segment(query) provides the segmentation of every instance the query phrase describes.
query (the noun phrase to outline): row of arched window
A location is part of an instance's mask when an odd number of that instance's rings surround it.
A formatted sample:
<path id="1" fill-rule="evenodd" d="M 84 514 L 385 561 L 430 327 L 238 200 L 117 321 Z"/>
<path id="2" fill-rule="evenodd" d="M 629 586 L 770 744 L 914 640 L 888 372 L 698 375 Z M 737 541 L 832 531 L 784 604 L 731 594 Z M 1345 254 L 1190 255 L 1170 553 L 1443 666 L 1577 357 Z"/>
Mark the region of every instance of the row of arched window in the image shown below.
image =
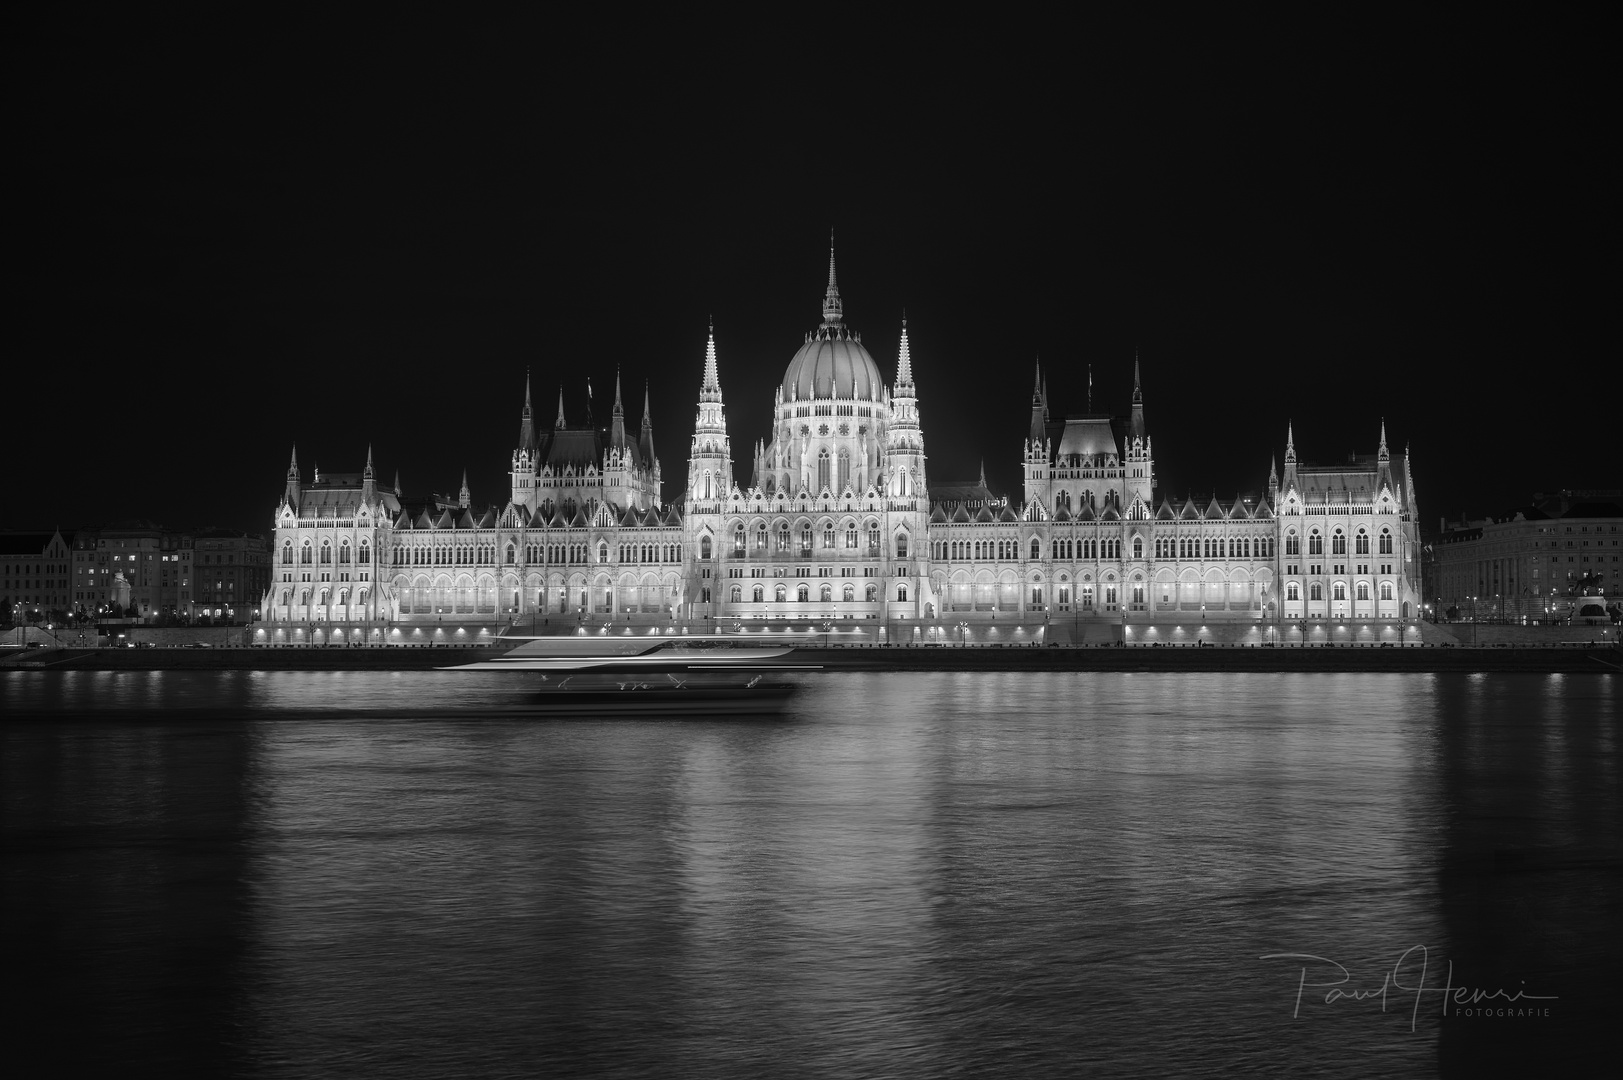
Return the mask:
<path id="1" fill-rule="evenodd" d="M 1156 557 L 1162 559 L 1201 560 L 1234 560 L 1267 559 L 1273 557 L 1275 546 L 1271 536 L 1193 536 L 1156 538 Z"/>
<path id="2" fill-rule="evenodd" d="M 315 593 L 317 605 L 327 606 L 333 597 L 332 590 L 322 587 Z M 337 605 L 346 607 L 350 602 L 350 589 L 340 588 L 337 594 Z M 298 605 L 307 606 L 311 603 L 312 591 L 307 588 L 298 591 Z M 356 593 L 355 604 L 364 606 L 367 602 L 369 594 L 367 589 L 363 588 Z M 289 605 L 293 596 L 293 590 L 283 589 L 281 593 L 281 605 L 285 607 Z"/>
<path id="3" fill-rule="evenodd" d="M 844 549 L 858 550 L 862 536 L 856 521 L 846 521 L 843 530 L 837 530 L 833 521 L 824 521 L 821 530 L 821 546 L 825 549 L 835 549 L 842 538 Z M 790 553 L 795 549 L 792 545 L 793 536 L 788 522 L 780 522 L 774 533 L 770 533 L 765 523 L 756 524 L 753 534 L 754 551 L 765 552 L 769 547 L 769 536 L 775 538 L 775 550 L 779 553 Z M 798 532 L 799 554 L 812 555 L 815 534 L 811 524 L 803 523 Z M 749 549 L 750 535 L 741 523 L 733 529 L 733 555 L 745 555 Z M 880 551 L 880 529 L 877 522 L 869 521 L 866 530 L 867 554 L 877 556 Z"/>
<path id="4" fill-rule="evenodd" d="M 1347 583 L 1338 581 L 1331 584 L 1332 599 L 1342 601 L 1347 599 Z M 1324 599 L 1324 585 L 1319 582 L 1312 582 L 1308 584 L 1309 600 L 1319 601 Z M 1301 588 L 1299 583 L 1293 581 L 1286 584 L 1286 600 L 1301 600 Z M 1356 598 L 1360 601 L 1368 601 L 1371 597 L 1369 582 L 1357 582 L 1356 587 Z M 1380 587 L 1380 600 L 1389 601 L 1394 600 L 1394 590 L 1391 582 L 1381 582 Z"/>
<path id="5" fill-rule="evenodd" d="M 795 601 L 801 603 L 810 603 L 811 587 L 807 584 L 801 584 L 796 587 Z M 750 598 L 752 603 L 766 603 L 766 587 L 757 583 L 751 590 Z M 780 582 L 773 589 L 773 601 L 779 603 L 788 603 L 788 587 Z M 840 598 L 842 602 L 856 602 L 855 584 L 847 583 L 842 586 Z M 826 603 L 834 600 L 833 586 L 825 583 L 819 586 L 819 600 Z M 730 589 L 730 601 L 735 604 L 743 603 L 744 594 L 742 585 L 733 585 Z M 864 601 L 872 603 L 877 601 L 877 585 L 870 583 L 864 588 Z M 899 598 L 905 600 L 905 594 Z"/>
<path id="6" fill-rule="evenodd" d="M 1308 555 L 1323 555 L 1325 536 L 1315 527 L 1309 531 L 1307 537 Z M 1338 527 L 1330 535 L 1331 553 L 1335 555 L 1347 555 L 1348 536 Z M 1360 555 L 1369 555 L 1371 539 L 1369 533 L 1361 528 L 1353 535 L 1354 553 Z M 1384 527 L 1377 538 L 1379 555 L 1393 555 L 1393 533 Z M 1285 539 L 1285 555 L 1290 556 L 1301 555 L 1300 538 L 1293 529 L 1287 531 Z"/>
<path id="7" fill-rule="evenodd" d="M 298 550 L 298 561 L 300 565 L 310 565 L 318 560 L 321 565 L 331 565 L 334 561 L 334 548 L 331 541 L 324 539 L 318 549 L 308 540 L 303 541 Z M 352 552 L 349 541 L 346 537 L 337 545 L 336 560 L 339 565 L 350 565 Z M 355 552 L 354 563 L 369 565 L 371 561 L 370 542 L 362 540 Z M 295 550 L 292 540 L 285 540 L 282 549 L 281 565 L 290 566 L 294 564 Z"/>

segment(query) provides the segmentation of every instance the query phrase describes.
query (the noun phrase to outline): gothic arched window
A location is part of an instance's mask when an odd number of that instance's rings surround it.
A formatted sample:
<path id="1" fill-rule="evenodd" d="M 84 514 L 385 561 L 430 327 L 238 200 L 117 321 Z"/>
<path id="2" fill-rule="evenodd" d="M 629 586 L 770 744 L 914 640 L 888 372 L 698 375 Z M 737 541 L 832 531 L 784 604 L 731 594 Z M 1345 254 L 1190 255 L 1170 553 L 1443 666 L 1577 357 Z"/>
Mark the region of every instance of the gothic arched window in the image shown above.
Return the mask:
<path id="1" fill-rule="evenodd" d="M 700 548 L 701 552 L 701 559 L 708 560 L 712 557 L 712 545 L 710 536 L 703 536 L 701 540 Z"/>
<path id="2" fill-rule="evenodd" d="M 831 486 L 831 476 L 830 472 L 831 464 L 830 457 L 827 447 L 819 450 L 817 461 L 817 487 L 819 492 L 830 490 Z"/>
<path id="3" fill-rule="evenodd" d="M 1037 561 L 1040 557 L 1040 543 L 1039 539 L 1034 537 L 1031 541 L 1030 548 L 1030 558 Z"/>
<path id="4" fill-rule="evenodd" d="M 798 586 L 797 593 L 797 601 L 801 603 L 809 602 L 810 591 L 808 585 L 803 584 Z"/>
<path id="5" fill-rule="evenodd" d="M 908 539 L 906 534 L 902 533 L 897 535 L 896 542 L 897 558 L 906 558 L 908 554 Z"/>

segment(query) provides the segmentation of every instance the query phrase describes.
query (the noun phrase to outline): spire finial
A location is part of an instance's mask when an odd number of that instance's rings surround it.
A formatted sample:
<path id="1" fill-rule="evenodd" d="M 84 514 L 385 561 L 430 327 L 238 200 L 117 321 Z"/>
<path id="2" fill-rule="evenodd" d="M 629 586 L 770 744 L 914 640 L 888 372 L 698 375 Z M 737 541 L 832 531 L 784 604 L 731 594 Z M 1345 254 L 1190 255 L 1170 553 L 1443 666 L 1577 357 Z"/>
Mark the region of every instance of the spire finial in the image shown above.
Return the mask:
<path id="1" fill-rule="evenodd" d="M 526 379 L 525 400 L 524 409 L 525 415 L 529 415 L 531 411 L 531 380 L 529 367 L 527 364 L 526 369 Z"/>
<path id="2" fill-rule="evenodd" d="M 372 447 L 370 443 L 368 445 L 366 463 L 364 471 L 364 476 L 368 479 L 372 478 L 374 471 Z"/>
<path id="3" fill-rule="evenodd" d="M 288 477 L 296 479 L 298 476 L 298 470 L 296 454 L 296 444 L 293 444 Z"/>
<path id="4" fill-rule="evenodd" d="M 1383 416 L 1380 423 L 1380 440 L 1378 452 L 1379 457 L 1384 459 L 1389 457 L 1389 451 L 1387 445 L 1387 440 Z"/>
<path id="5" fill-rule="evenodd" d="M 616 370 L 616 384 L 614 404 L 610 415 L 623 415 L 623 410 L 621 394 L 621 385 L 620 370 L 617 363 Z"/>
<path id="6" fill-rule="evenodd" d="M 1091 361 L 1087 366 L 1087 410 L 1090 415 L 1093 411 L 1092 406 L 1092 399 L 1093 379 L 1091 371 Z"/>
<path id="7" fill-rule="evenodd" d="M 828 284 L 823 305 L 824 326 L 838 324 L 843 317 L 843 306 L 837 285 L 835 255 L 833 243 L 833 232 L 831 228 Z"/>
<path id="8" fill-rule="evenodd" d="M 560 385 L 558 404 L 558 410 L 555 425 L 556 428 L 561 429 L 566 426 L 566 422 L 564 408 L 564 394 L 562 386 Z"/>
<path id="9" fill-rule="evenodd" d="M 1132 397 L 1132 401 L 1136 404 L 1142 403 L 1142 396 L 1140 374 L 1140 366 L 1139 355 L 1137 347 L 1135 345 L 1134 380 L 1134 385 Z"/>
<path id="10" fill-rule="evenodd" d="M 1288 420 L 1287 435 L 1287 443 L 1285 459 L 1287 464 L 1295 462 L 1296 458 L 1296 453 L 1294 445 L 1293 428 L 1293 424 Z"/>

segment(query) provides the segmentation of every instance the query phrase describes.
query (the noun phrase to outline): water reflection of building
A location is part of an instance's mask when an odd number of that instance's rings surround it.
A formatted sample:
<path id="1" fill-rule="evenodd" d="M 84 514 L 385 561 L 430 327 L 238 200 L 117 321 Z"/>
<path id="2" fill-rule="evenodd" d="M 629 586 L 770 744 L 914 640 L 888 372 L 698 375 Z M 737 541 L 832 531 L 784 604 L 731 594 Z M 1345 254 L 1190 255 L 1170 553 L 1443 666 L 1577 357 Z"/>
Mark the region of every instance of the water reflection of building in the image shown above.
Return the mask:
<path id="1" fill-rule="evenodd" d="M 1535 494 L 1530 505 L 1496 517 L 1444 523 L 1434 548 L 1437 566 L 1435 600 L 1444 617 L 1521 622 L 1560 620 L 1576 617 L 1603 617 L 1620 606 L 1623 584 L 1619 577 L 1623 548 L 1623 492 L 1590 490 Z"/>
<path id="2" fill-rule="evenodd" d="M 920 642 L 977 639 L 1009 642 L 1130 636 L 1138 625 L 1148 640 L 1217 628 L 1258 638 L 1281 620 L 1386 623 L 1416 614 L 1420 600 L 1415 498 L 1407 456 L 1389 454 L 1383 428 L 1378 452 L 1332 468 L 1301 463 L 1288 433 L 1283 477 L 1273 473 L 1266 493 L 1176 499 L 1158 491 L 1138 364 L 1128 416 L 1055 414 L 1039 369 L 1023 453 L 1023 490 L 1017 499 L 995 494 L 984 481 L 934 482 L 927 474 L 923 412 L 904 318 L 891 383 L 845 318 L 831 251 L 821 321 L 792 356 L 771 402 L 771 435 L 750 448 L 747 467 L 735 472 L 714 333 L 707 342 L 684 493 L 676 503 L 662 502 L 647 394 L 639 429 L 629 431 L 617 377 L 609 427 L 569 424 L 562 399 L 552 428 L 538 427 L 527 384 L 505 503 L 478 509 L 468 496 L 409 499 L 377 481 L 370 458 L 359 475 L 320 474 L 306 485 L 294 461 L 277 511 L 273 583 L 264 596 L 265 641 L 384 639 L 386 634 L 486 633 L 503 624 L 731 628 L 794 626 L 860 631 L 873 640 Z"/>

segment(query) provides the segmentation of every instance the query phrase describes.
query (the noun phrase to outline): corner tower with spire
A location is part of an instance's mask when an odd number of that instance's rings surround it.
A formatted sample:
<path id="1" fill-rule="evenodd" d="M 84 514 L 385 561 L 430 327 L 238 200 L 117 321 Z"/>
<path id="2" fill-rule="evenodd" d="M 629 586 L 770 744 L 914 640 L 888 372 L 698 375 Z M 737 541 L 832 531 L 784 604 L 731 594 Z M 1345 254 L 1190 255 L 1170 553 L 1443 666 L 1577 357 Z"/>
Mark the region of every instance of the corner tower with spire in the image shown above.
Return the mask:
<path id="1" fill-rule="evenodd" d="M 685 503 L 690 512 L 716 506 L 727 497 L 733 485 L 731 453 L 719 376 L 713 321 L 707 336 L 706 353 L 694 433 L 690 449 L 688 479 Z"/>

